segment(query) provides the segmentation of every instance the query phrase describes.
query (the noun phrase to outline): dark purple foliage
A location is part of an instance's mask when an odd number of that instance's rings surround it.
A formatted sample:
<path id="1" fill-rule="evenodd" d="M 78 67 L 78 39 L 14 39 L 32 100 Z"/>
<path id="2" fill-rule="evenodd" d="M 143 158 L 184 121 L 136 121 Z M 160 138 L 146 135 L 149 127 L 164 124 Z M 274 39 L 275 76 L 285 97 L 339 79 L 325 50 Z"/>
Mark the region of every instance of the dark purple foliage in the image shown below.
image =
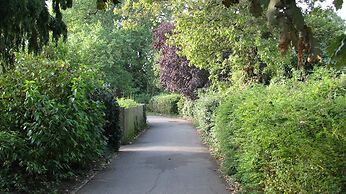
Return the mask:
<path id="1" fill-rule="evenodd" d="M 180 57 L 177 53 L 178 49 L 174 46 L 170 46 L 166 44 L 167 37 L 165 36 L 173 33 L 174 25 L 170 23 L 163 23 L 154 30 L 153 37 L 153 47 L 161 52 L 160 61 L 159 59 L 160 69 L 160 81 L 163 87 L 168 90 L 172 92 L 178 92 L 187 97 L 191 99 L 195 99 L 197 97 L 196 90 L 203 87 L 208 83 L 208 79 L 209 75 L 207 71 L 198 69 L 194 67 L 190 66 L 188 60 L 184 57 Z"/>
<path id="2" fill-rule="evenodd" d="M 161 24 L 155 29 L 154 28 L 153 37 L 153 47 L 158 50 L 161 50 L 166 44 L 167 36 L 172 35 L 174 28 L 175 28 L 173 24 L 171 23 L 166 22 Z"/>

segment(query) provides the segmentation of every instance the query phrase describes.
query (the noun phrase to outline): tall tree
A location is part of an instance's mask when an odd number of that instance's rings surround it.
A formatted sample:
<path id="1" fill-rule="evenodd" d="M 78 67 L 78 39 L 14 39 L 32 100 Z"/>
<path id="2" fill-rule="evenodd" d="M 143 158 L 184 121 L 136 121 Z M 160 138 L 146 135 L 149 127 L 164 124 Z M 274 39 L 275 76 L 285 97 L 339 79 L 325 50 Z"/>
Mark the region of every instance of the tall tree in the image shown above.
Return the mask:
<path id="1" fill-rule="evenodd" d="M 44 45 L 48 44 L 51 32 L 53 40 L 57 41 L 62 35 L 66 40 L 67 34 L 67 27 L 63 21 L 62 10 L 72 7 L 73 0 L 0 0 L 0 13 L 1 17 L 0 22 L 0 64 L 3 69 L 8 69 L 15 61 L 14 52 L 21 50 L 27 50 L 31 52 L 37 53 L 41 51 Z M 98 9 L 103 9 L 111 0 L 95 0 Z M 114 0 L 112 2 L 116 4 L 120 3 L 120 1 Z"/>
<path id="2" fill-rule="evenodd" d="M 178 92 L 191 99 L 195 99 L 197 96 L 197 89 L 204 87 L 208 83 L 208 79 L 209 75 L 207 71 L 199 69 L 190 65 L 187 59 L 178 55 L 178 48 L 167 44 L 167 36 L 172 35 L 174 27 L 173 23 L 162 23 L 154 30 L 153 39 L 153 47 L 159 51 L 161 55 L 159 60 L 160 70 L 160 81 L 163 87 L 168 90 L 172 92 Z"/>
<path id="3" fill-rule="evenodd" d="M 72 6 L 72 0 L 53 0 L 52 5 L 53 15 L 50 14 L 46 0 L 0 0 L 0 13 L 1 17 L 0 24 L 0 58 L 7 64 L 13 64 L 14 60 L 14 51 L 17 51 L 22 48 L 26 48 L 31 52 L 37 52 L 41 51 L 42 47 L 48 43 L 49 39 L 49 33 L 52 31 L 53 39 L 56 40 L 63 35 L 66 39 L 67 31 L 66 26 L 62 20 L 62 16 L 61 9 L 65 9 Z M 6 69 L 4 62 L 3 65 Z"/>

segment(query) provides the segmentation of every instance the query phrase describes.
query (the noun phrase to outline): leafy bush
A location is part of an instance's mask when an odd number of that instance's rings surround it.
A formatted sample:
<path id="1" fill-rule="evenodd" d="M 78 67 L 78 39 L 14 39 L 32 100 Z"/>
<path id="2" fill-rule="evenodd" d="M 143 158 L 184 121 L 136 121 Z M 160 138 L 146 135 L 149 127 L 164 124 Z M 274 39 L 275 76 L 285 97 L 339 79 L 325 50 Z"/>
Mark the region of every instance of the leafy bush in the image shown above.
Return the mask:
<path id="1" fill-rule="evenodd" d="M 125 108 L 130 108 L 135 107 L 139 105 L 137 102 L 132 99 L 126 98 L 117 98 L 117 101 L 120 107 Z"/>
<path id="2" fill-rule="evenodd" d="M 345 159 L 346 141 L 346 133 L 345 129 L 346 123 L 346 82 L 345 75 L 335 78 L 322 71 L 317 73 L 307 82 L 294 82 L 274 84 L 268 87 L 256 86 L 240 91 L 234 91 L 221 105 L 217 111 L 215 133 L 219 149 L 224 159 L 223 166 L 230 175 L 235 175 L 242 183 L 244 192 L 260 193 L 346 193 L 346 163 Z"/>
<path id="3" fill-rule="evenodd" d="M 55 182 L 73 175 L 73 170 L 85 167 L 102 154 L 106 143 L 103 128 L 105 124 L 105 104 L 101 101 L 93 100 L 90 95 L 97 88 L 103 86 L 96 70 L 81 66 L 72 66 L 63 62 L 54 62 L 43 60 L 38 58 L 34 59 L 27 57 L 19 56 L 15 69 L 0 76 L 0 165 L 0 191 L 7 191 L 28 192 L 32 189 L 39 190 L 47 190 Z"/>
<path id="4" fill-rule="evenodd" d="M 179 115 L 187 118 L 193 118 L 194 114 L 193 116 L 194 106 L 194 101 L 189 99 L 185 97 L 181 97 L 177 104 L 178 108 Z"/>
<path id="5" fill-rule="evenodd" d="M 200 129 L 207 135 L 209 134 L 214 125 L 214 119 L 216 110 L 219 105 L 220 101 L 220 97 L 216 93 L 212 92 L 206 93 L 202 94 L 202 92 L 199 96 L 199 100 L 198 98 L 195 103 L 194 114 L 195 122 L 196 120 L 199 129 Z"/>
<path id="6" fill-rule="evenodd" d="M 119 125 L 120 121 L 119 122 L 120 107 L 115 98 L 114 94 L 105 88 L 101 88 L 96 90 L 92 93 L 92 98 L 93 100 L 97 100 L 101 102 L 105 105 L 104 113 L 105 117 L 105 122 L 103 126 L 104 131 L 103 133 L 107 140 L 108 145 L 112 147 L 113 149 L 118 150 L 121 144 L 122 132 Z"/>
<path id="7" fill-rule="evenodd" d="M 155 96 L 151 99 L 148 106 L 149 110 L 153 111 L 154 112 L 166 114 L 178 114 L 178 103 L 181 97 L 179 94 L 160 94 L 162 95 Z"/>
<path id="8" fill-rule="evenodd" d="M 146 104 L 148 104 L 150 100 L 153 95 L 151 94 L 141 93 L 143 94 L 138 94 L 133 96 L 134 100 L 139 103 Z"/>

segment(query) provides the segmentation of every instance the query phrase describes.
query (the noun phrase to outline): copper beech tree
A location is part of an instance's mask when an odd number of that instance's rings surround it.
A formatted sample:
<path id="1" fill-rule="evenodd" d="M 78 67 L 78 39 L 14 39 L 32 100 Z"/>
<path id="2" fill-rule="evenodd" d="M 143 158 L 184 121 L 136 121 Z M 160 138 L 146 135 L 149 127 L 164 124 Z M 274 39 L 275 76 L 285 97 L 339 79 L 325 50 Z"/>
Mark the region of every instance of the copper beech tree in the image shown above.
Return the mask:
<path id="1" fill-rule="evenodd" d="M 169 35 L 173 33 L 174 27 L 173 23 L 162 23 L 154 30 L 153 35 L 153 47 L 161 53 L 159 61 L 160 69 L 160 81 L 163 87 L 168 90 L 172 92 L 178 92 L 191 99 L 196 99 L 197 95 L 197 89 L 204 87 L 208 82 L 209 73 L 205 70 L 201 70 L 195 67 L 191 66 L 186 58 L 178 55 L 178 48 L 167 44 L 167 39 Z"/>

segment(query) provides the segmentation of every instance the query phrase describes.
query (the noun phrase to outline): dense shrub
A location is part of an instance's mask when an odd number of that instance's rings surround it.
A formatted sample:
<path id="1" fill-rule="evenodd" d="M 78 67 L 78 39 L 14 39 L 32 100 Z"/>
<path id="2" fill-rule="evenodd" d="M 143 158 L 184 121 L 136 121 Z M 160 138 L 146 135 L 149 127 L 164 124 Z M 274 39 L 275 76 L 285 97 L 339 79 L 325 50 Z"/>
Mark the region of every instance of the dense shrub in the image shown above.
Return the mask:
<path id="1" fill-rule="evenodd" d="M 230 175 L 235 175 L 241 182 L 245 193 L 346 193 L 346 163 L 345 159 L 346 141 L 346 133 L 345 129 L 346 123 L 346 80 L 344 75 L 338 78 L 334 78 L 324 73 L 317 73 L 307 83 L 299 82 L 275 84 L 268 87 L 258 86 L 243 90 L 234 91 L 222 104 L 217 111 L 215 134 L 217 138 L 217 143 L 224 159 L 223 166 Z"/>
<path id="2" fill-rule="evenodd" d="M 151 94 L 142 93 L 142 94 L 133 95 L 135 96 L 133 97 L 136 102 L 144 104 L 148 104 L 150 100 L 153 95 Z"/>
<path id="3" fill-rule="evenodd" d="M 162 95 L 154 96 L 150 101 L 148 107 L 150 111 L 159 113 L 168 114 L 178 114 L 178 103 L 181 97 L 180 95 L 176 94 L 160 94 Z"/>
<path id="4" fill-rule="evenodd" d="M 103 127 L 103 133 L 107 140 L 108 145 L 114 149 L 117 150 L 119 149 L 121 142 L 122 134 L 122 130 L 120 129 L 119 122 L 120 107 L 118 103 L 115 99 L 115 98 L 114 94 L 110 92 L 107 88 L 100 88 L 96 90 L 91 94 L 93 100 L 97 100 L 103 103 L 105 107 L 104 111 L 104 115 L 105 121 Z"/>
<path id="5" fill-rule="evenodd" d="M 219 95 L 214 92 L 205 93 L 201 93 L 199 96 L 199 99 L 196 100 L 194 110 L 194 117 L 199 129 L 203 131 L 205 135 L 209 135 L 210 132 L 214 125 L 214 119 L 216 110 L 219 105 L 220 101 L 220 99 Z"/>
<path id="6" fill-rule="evenodd" d="M 193 116 L 194 106 L 194 102 L 196 102 L 185 97 L 181 97 L 177 104 L 178 108 L 179 115 L 186 118 L 193 118 L 194 114 Z"/>
<path id="7" fill-rule="evenodd" d="M 118 98 L 117 101 L 120 107 L 124 108 L 128 108 L 135 107 L 139 105 L 135 100 L 128 98 Z"/>
<path id="8" fill-rule="evenodd" d="M 86 167 L 102 153 L 106 144 L 103 127 L 105 126 L 105 104 L 101 101 L 92 99 L 90 95 L 95 89 L 101 87 L 102 83 L 99 79 L 97 71 L 83 66 L 72 66 L 63 62 L 55 62 L 19 56 L 15 69 L 0 76 L 0 165 L 0 191 L 11 191 L 28 192 L 32 189 L 39 190 L 45 190 L 57 181 L 73 175 L 73 169 Z"/>

